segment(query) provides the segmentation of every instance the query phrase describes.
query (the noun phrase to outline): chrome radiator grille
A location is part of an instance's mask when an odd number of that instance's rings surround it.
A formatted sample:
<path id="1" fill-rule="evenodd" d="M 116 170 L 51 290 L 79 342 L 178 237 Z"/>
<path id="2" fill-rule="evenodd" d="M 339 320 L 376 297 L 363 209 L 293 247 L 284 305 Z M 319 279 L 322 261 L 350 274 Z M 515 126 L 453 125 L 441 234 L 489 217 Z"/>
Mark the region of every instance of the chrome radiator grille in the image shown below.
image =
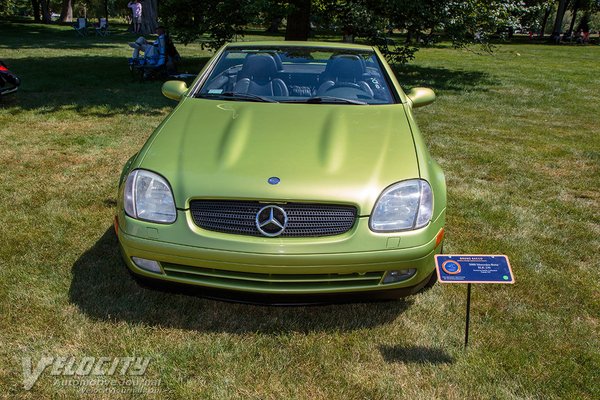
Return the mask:
<path id="1" fill-rule="evenodd" d="M 357 211 L 355 207 L 346 205 L 288 203 L 286 204 L 272 204 L 284 210 L 287 215 L 287 225 L 278 237 L 317 237 L 338 235 L 349 231 L 355 223 Z M 249 201 L 213 200 L 192 200 L 190 204 L 190 211 L 195 224 L 201 228 L 208 230 L 226 233 L 255 236 L 264 236 L 259 230 L 256 223 L 257 213 L 269 204 Z"/>

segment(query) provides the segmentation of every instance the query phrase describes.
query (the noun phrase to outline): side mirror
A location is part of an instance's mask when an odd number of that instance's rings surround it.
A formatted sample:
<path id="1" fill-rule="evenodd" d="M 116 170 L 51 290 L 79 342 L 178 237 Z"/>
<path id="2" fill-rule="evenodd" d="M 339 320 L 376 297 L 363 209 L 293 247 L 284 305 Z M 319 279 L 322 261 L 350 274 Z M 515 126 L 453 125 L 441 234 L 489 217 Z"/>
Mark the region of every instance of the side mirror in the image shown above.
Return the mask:
<path id="1" fill-rule="evenodd" d="M 413 108 L 425 106 L 430 104 L 434 102 L 436 97 L 434 91 L 428 88 L 418 87 L 412 89 L 407 95 L 412 103 Z"/>
<path id="2" fill-rule="evenodd" d="M 187 84 L 182 81 L 172 80 L 165 82 L 162 86 L 162 92 L 164 96 L 170 99 L 174 100 L 179 101 L 183 95 L 188 89 Z"/>

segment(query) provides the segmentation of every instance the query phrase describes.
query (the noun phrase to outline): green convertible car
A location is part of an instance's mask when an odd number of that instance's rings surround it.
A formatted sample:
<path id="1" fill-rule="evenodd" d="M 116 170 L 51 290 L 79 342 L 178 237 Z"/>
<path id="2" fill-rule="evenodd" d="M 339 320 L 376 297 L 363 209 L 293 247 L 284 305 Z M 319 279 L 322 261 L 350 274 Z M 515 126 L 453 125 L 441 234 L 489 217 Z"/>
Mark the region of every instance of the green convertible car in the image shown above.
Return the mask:
<path id="1" fill-rule="evenodd" d="M 125 262 L 135 278 L 160 286 L 172 283 L 198 286 L 202 294 L 239 300 L 250 299 L 275 303 L 291 298 L 307 302 L 338 299 L 393 298 L 414 293 L 434 281 L 434 255 L 442 250 L 446 202 L 445 178 L 439 165 L 430 157 L 413 116 L 413 108 L 429 104 L 436 98 L 432 90 L 418 87 L 405 94 L 379 51 L 374 47 L 350 44 L 303 42 L 246 42 L 224 45 L 208 63 L 190 87 L 179 81 L 167 81 L 162 87 L 163 95 L 180 102 L 136 154 L 126 164 L 121 175 L 115 227 Z"/>

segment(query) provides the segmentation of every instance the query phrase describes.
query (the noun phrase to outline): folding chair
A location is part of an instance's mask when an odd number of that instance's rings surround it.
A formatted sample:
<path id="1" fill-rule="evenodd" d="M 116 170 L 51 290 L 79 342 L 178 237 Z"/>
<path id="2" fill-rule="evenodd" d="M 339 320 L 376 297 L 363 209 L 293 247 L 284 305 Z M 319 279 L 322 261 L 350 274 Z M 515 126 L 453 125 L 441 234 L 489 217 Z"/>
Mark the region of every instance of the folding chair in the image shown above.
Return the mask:
<path id="1" fill-rule="evenodd" d="M 159 66 L 147 62 L 148 60 L 142 57 L 134 59 L 133 58 L 129 60 L 129 67 L 133 78 L 141 82 L 149 80 L 156 80 L 154 79 L 162 80 L 168 78 L 167 67 L 165 63 Z"/>
<path id="2" fill-rule="evenodd" d="M 87 36 L 87 22 L 86 18 L 78 18 L 76 23 L 73 26 L 78 35 L 83 36 L 81 37 Z"/>
<path id="3" fill-rule="evenodd" d="M 97 36 L 106 36 L 110 33 L 108 29 L 108 23 L 106 18 L 99 18 L 99 22 L 98 26 L 95 27 L 95 31 Z"/>

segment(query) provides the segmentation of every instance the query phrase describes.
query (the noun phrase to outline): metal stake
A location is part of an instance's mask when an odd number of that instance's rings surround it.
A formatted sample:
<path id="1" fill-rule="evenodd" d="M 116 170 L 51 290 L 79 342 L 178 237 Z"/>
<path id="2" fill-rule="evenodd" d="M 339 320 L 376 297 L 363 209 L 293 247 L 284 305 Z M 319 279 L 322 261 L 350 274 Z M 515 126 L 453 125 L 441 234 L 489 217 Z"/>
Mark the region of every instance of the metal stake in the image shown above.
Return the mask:
<path id="1" fill-rule="evenodd" d="M 465 333 L 464 348 L 466 349 L 468 345 L 469 330 L 470 310 L 471 287 L 471 283 L 468 283 L 467 287 L 467 291 L 466 312 L 466 322 Z"/>

